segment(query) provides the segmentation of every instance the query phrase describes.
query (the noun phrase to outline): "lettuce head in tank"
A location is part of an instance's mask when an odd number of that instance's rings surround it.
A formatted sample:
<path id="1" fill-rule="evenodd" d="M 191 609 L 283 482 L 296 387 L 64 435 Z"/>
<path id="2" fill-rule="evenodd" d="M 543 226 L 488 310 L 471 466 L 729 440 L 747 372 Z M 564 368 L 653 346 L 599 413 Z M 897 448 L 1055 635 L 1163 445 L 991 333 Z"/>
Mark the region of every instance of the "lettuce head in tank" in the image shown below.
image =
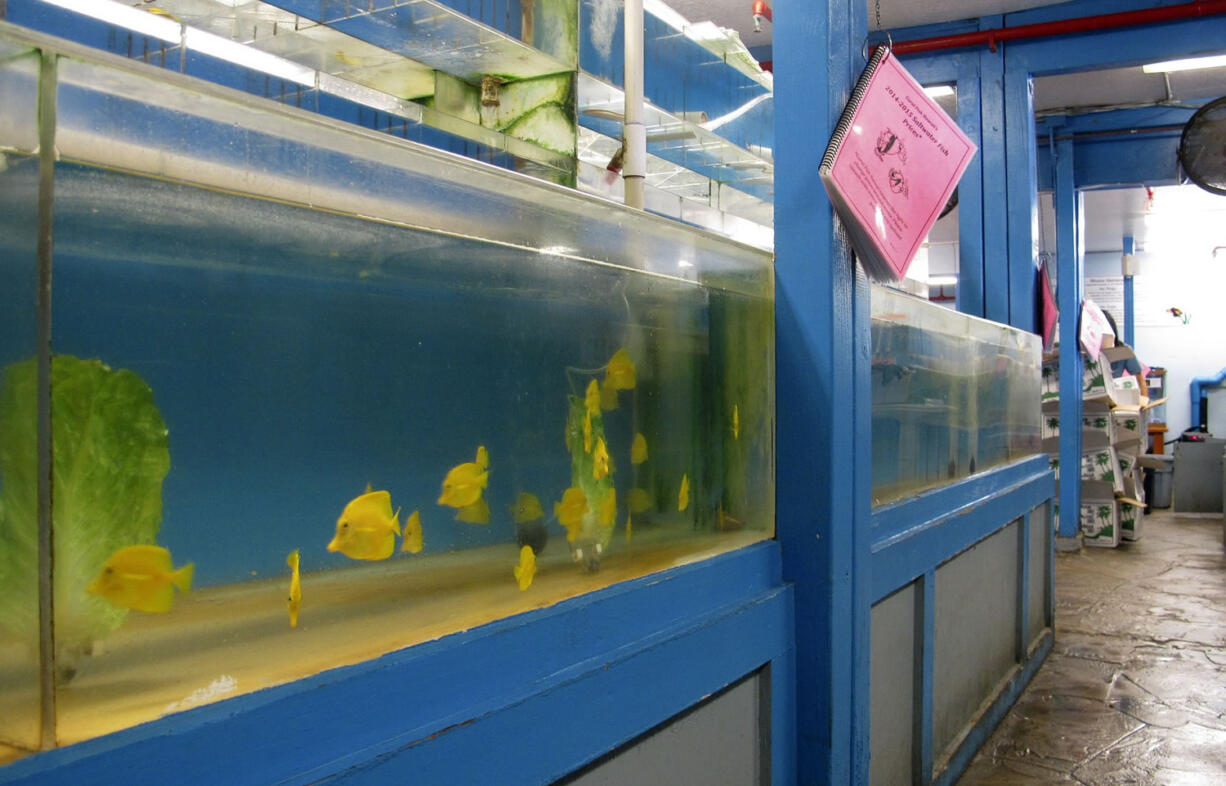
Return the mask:
<path id="1" fill-rule="evenodd" d="M 132 371 L 112 368 L 100 361 L 56 354 L 51 362 L 52 477 L 55 572 L 55 622 L 57 662 L 61 680 L 72 676 L 78 659 L 92 650 L 93 644 L 124 623 L 130 608 L 87 590 L 117 552 L 126 547 L 155 543 L 162 519 L 162 483 L 170 468 L 168 432 L 149 385 Z M 34 359 L 8 365 L 0 376 L 0 624 L 19 640 L 35 640 L 38 631 L 37 604 L 37 367 Z"/>

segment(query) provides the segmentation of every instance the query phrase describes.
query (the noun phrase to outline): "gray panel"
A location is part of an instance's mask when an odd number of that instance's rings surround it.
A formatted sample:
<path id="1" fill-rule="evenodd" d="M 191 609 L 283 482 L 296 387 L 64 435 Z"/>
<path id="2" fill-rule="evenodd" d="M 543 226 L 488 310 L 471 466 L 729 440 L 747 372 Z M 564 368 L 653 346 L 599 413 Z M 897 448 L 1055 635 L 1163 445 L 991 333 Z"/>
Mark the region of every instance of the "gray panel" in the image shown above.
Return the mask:
<path id="1" fill-rule="evenodd" d="M 727 690 L 702 702 L 642 737 L 629 743 L 580 773 L 563 780 L 570 786 L 609 786 L 693 783 L 708 786 L 738 786 L 769 783 L 769 673 L 764 670 L 755 673 Z"/>
<path id="2" fill-rule="evenodd" d="M 938 761 L 979 709 L 984 700 L 992 696 L 999 682 L 1015 664 L 1015 640 L 1017 635 L 1018 525 L 1015 521 L 948 561 L 936 570 L 934 646 L 934 711 L 933 752 Z"/>
<path id="3" fill-rule="evenodd" d="M 1179 512 L 1219 512 L 1223 506 L 1221 461 L 1226 440 L 1209 438 L 1202 442 L 1179 442 L 1175 444 L 1173 481 L 1174 489 L 1174 509 Z"/>
<path id="4" fill-rule="evenodd" d="M 1046 504 L 1042 504 L 1032 509 L 1030 516 L 1030 528 L 1028 586 L 1027 608 L 1028 612 L 1028 622 L 1026 636 L 1027 644 L 1032 644 L 1047 626 L 1046 615 L 1046 608 L 1048 573 L 1048 553 L 1052 546 L 1051 540 L 1052 528 L 1047 512 L 1048 508 Z"/>
<path id="5" fill-rule="evenodd" d="M 912 762 L 914 738 L 915 692 L 915 665 L 918 659 L 916 636 L 916 587 L 913 582 L 873 606 L 871 614 L 870 723 L 870 783 L 874 786 L 909 786 L 912 782 Z"/>

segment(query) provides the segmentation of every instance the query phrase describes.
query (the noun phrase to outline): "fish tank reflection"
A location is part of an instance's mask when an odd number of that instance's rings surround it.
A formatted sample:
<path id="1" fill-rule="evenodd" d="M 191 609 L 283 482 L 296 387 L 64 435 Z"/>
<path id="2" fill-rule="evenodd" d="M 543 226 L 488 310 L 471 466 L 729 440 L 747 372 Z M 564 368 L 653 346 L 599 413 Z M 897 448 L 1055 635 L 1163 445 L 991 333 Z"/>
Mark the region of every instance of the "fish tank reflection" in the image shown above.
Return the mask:
<path id="1" fill-rule="evenodd" d="M 1040 452 L 1040 394 L 1041 352 L 1038 335 L 960 313 L 888 287 L 873 285 L 871 294 L 872 466 L 873 505 L 889 503 Z"/>
<path id="2" fill-rule="evenodd" d="M 0 28 L 0 163 L 0 760 L 97 736 L 192 707 L 312 675 L 774 536 L 773 282 L 770 255 L 562 188 L 164 72 L 76 55 L 57 60 L 55 142 L 53 215 L 39 214 L 38 55 L 55 44 Z M 34 310 L 40 264 L 54 273 L 51 303 Z M 51 354 L 39 354 L 36 327 L 49 317 Z M 36 243 L 40 220 L 54 232 L 50 255 Z M 40 454 L 50 462 L 50 485 L 37 482 Z M 53 633 L 53 649 L 39 653 L 39 634 Z"/>

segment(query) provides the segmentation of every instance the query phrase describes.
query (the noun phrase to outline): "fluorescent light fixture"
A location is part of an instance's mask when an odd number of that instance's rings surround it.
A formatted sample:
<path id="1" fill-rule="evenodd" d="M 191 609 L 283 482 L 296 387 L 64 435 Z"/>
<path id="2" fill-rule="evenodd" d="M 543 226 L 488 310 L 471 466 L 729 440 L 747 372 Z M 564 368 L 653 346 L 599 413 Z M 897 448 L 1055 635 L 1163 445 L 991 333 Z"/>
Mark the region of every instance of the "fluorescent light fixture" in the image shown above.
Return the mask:
<path id="1" fill-rule="evenodd" d="M 1216 55 L 1203 57 L 1172 60 L 1143 65 L 1142 68 L 1144 73 L 1163 73 L 1221 67 L 1226 66 L 1226 55 Z"/>
<path id="2" fill-rule="evenodd" d="M 180 43 L 182 26 L 177 21 L 119 3 L 94 0 L 45 0 L 49 4 L 138 33 L 172 43 Z"/>
<path id="3" fill-rule="evenodd" d="M 184 27 L 183 43 L 190 49 L 255 70 L 309 87 L 315 87 L 315 70 L 271 54 L 196 28 Z"/>
<path id="4" fill-rule="evenodd" d="M 564 256 L 576 253 L 577 249 L 568 246 L 560 245 L 552 245 L 539 248 L 538 253 L 542 255 Z"/>
<path id="5" fill-rule="evenodd" d="M 958 275 L 934 275 L 927 278 L 927 284 L 931 286 L 955 286 L 958 282 Z"/>
<path id="6" fill-rule="evenodd" d="M 929 97 L 934 99 L 951 96 L 955 96 L 955 89 L 949 85 L 935 85 L 922 88 Z"/>

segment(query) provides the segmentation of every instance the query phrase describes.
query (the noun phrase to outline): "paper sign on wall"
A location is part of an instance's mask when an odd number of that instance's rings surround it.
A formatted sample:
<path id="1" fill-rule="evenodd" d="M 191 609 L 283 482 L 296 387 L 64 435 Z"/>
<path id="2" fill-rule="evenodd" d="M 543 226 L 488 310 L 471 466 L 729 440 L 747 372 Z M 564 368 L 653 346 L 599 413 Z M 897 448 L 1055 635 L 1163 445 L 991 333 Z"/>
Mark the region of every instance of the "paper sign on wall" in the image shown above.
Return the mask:
<path id="1" fill-rule="evenodd" d="M 1087 299 L 1083 302 L 1079 340 L 1087 356 L 1097 358 L 1103 346 L 1105 335 L 1110 337 L 1110 343 L 1114 344 L 1114 334 L 1102 311 L 1092 300 Z"/>

